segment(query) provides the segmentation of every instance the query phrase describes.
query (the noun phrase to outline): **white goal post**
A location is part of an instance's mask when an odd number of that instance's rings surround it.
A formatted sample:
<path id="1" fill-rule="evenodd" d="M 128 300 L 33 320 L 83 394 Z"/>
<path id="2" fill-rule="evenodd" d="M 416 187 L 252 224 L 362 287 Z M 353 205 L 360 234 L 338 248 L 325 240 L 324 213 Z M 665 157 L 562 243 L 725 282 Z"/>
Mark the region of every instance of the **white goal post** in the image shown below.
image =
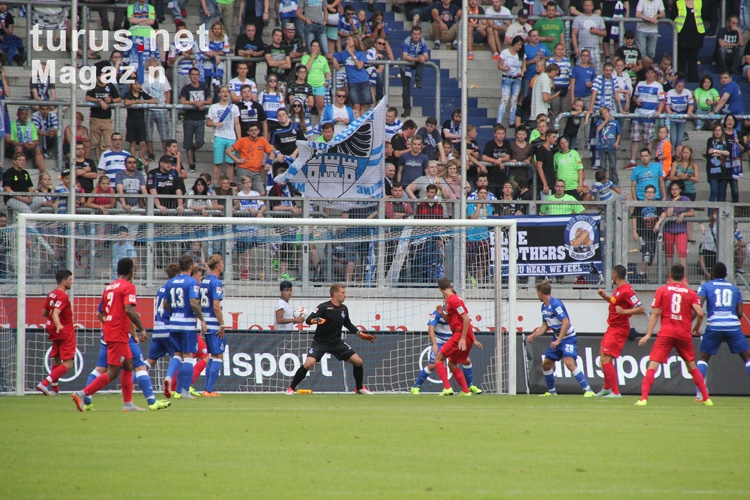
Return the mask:
<path id="1" fill-rule="evenodd" d="M 90 262 L 74 270 L 74 322 L 79 323 L 79 315 L 92 316 L 104 285 L 110 281 L 107 261 L 99 275 L 94 270 L 119 241 L 112 228 L 132 228 L 128 237 L 136 243 L 139 305 L 142 297 L 154 297 L 156 289 L 167 280 L 160 270 L 198 241 L 211 253 L 221 253 L 225 260 L 225 306 L 238 310 L 232 317 L 237 333 L 257 332 L 270 347 L 251 347 L 227 357 L 223 376 L 236 381 L 223 387 L 224 391 L 273 392 L 285 390 L 293 368 L 303 360 L 313 332 L 300 329 L 279 340 L 279 332 L 267 332 L 278 297 L 277 265 L 286 244 L 294 254 L 288 270 L 297 269 L 292 302 L 311 309 L 328 299 L 328 284 L 346 281 L 350 314 L 355 324 L 380 335 L 374 346 L 353 345 L 366 362 L 366 385 L 380 392 L 407 392 L 427 353 L 426 317 L 440 300 L 436 284 L 437 271 L 452 279 L 456 291 L 465 299 L 477 332 L 490 340 L 491 352 L 476 352 L 481 380 L 490 393 L 515 394 L 517 377 L 516 312 L 517 227 L 514 219 L 455 220 L 240 217 L 59 215 L 49 214 L 18 214 L 15 226 L 17 230 L 12 268 L 16 271 L 16 324 L 0 326 L 6 340 L 0 344 L 0 393 L 23 395 L 30 392 L 44 374 L 46 340 L 29 309 L 31 297 L 42 297 L 56 286 L 53 275 L 36 275 L 51 261 L 70 262 L 61 255 L 49 255 L 46 242 L 61 253 L 72 247 L 58 241 L 74 238 L 77 258 L 90 253 Z M 487 276 L 478 282 L 466 267 L 467 244 L 477 232 L 490 235 Z M 349 370 L 331 375 L 321 366 L 318 389 L 338 393 L 350 389 Z M 89 350 L 97 349 L 99 333 L 87 318 L 77 340 Z M 251 225 L 255 240 L 245 255 L 240 243 Z M 441 261 L 427 265 L 419 259 L 434 251 Z M 79 389 L 84 381 L 77 379 L 61 390 Z M 353 245 L 361 250 L 364 262 L 351 257 Z M 82 354 L 80 363 L 90 365 L 91 354 Z M 93 228 L 103 225 L 109 229 L 102 235 Z M 93 366 L 80 367 L 85 376 Z M 315 264 L 311 255 L 317 251 L 319 262 Z M 154 312 L 139 310 L 142 318 Z"/>

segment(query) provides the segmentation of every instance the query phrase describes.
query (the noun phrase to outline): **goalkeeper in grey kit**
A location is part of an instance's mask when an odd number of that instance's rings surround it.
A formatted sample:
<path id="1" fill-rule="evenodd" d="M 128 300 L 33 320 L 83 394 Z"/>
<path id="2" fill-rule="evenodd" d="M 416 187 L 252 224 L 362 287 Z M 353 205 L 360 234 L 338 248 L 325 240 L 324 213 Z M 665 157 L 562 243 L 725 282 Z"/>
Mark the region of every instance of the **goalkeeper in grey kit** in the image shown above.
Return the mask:
<path id="1" fill-rule="evenodd" d="M 320 304 L 304 321 L 309 325 L 317 325 L 313 341 L 304 364 L 298 369 L 286 394 L 294 394 L 298 386 L 305 378 L 308 372 L 326 353 L 330 353 L 339 360 L 349 362 L 353 367 L 353 373 L 356 387 L 355 394 L 373 394 L 363 384 L 363 362 L 361 358 L 341 337 L 342 328 L 346 328 L 350 333 L 355 334 L 364 340 L 374 342 L 375 336 L 358 330 L 349 317 L 348 309 L 343 303 L 346 298 L 346 287 L 342 284 L 333 284 L 330 288 L 331 301 Z"/>

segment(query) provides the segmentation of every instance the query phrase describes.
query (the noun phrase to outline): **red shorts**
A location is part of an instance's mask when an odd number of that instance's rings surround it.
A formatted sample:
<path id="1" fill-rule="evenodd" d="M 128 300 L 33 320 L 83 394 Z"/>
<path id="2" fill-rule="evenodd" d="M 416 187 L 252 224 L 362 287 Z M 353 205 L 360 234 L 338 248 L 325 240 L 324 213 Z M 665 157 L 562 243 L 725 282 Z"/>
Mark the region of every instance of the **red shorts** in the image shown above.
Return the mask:
<path id="1" fill-rule="evenodd" d="M 650 361 L 661 363 L 665 363 L 669 357 L 672 347 L 676 349 L 679 356 L 686 362 L 694 361 L 695 357 L 695 351 L 692 338 L 682 338 L 658 336 L 655 341 L 649 357 Z"/>
<path id="2" fill-rule="evenodd" d="M 608 327 L 603 337 L 601 344 L 601 349 L 602 353 L 609 355 L 615 358 L 619 357 L 625 343 L 629 336 L 629 329 L 625 329 L 621 327 Z"/>
<path id="3" fill-rule="evenodd" d="M 199 359 L 201 359 L 205 358 L 209 356 L 207 346 L 204 339 L 202 335 L 199 334 L 197 337 L 198 339 L 198 350 L 195 357 Z"/>
<path id="4" fill-rule="evenodd" d="M 109 341 L 107 345 L 107 361 L 108 365 L 123 366 L 125 360 L 132 359 L 132 355 L 130 347 L 127 342 L 113 342 Z"/>
<path id="5" fill-rule="evenodd" d="M 466 345 L 467 349 L 463 351 L 459 349 L 458 345 L 460 338 L 460 334 L 455 334 L 444 344 L 440 350 L 443 355 L 455 364 L 465 364 L 469 356 L 469 354 L 474 343 L 474 339 L 472 335 L 467 335 L 466 340 Z"/>
<path id="6" fill-rule="evenodd" d="M 674 247 L 676 247 L 678 257 L 683 258 L 687 258 L 688 246 L 688 238 L 687 233 L 674 233 L 664 232 L 664 248 L 667 259 L 671 259 L 674 253 Z"/>
<path id="7" fill-rule="evenodd" d="M 59 357 L 62 361 L 74 359 L 76 350 L 76 339 L 75 334 L 64 338 L 51 339 L 52 345 L 50 353 L 50 358 Z"/>

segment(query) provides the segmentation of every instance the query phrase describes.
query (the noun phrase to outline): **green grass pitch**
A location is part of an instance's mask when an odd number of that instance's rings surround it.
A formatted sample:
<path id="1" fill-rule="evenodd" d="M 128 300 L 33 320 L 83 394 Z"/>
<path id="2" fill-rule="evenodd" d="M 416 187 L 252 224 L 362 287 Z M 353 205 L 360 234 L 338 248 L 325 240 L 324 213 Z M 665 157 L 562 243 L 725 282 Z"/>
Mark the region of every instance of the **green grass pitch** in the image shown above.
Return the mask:
<path id="1" fill-rule="evenodd" d="M 635 396 L 614 400 L 585 399 L 580 396 L 559 396 L 555 398 L 483 396 L 473 398 L 399 395 L 236 395 L 175 402 L 170 409 L 157 412 L 122 413 L 120 395 L 100 395 L 95 398 L 96 412 L 78 413 L 68 394 L 53 399 L 36 396 L 0 398 L 0 499 L 27 498 L 255 498 L 259 499 L 466 498 L 524 497 L 529 498 L 681 498 L 706 494 L 714 498 L 733 498 L 750 495 L 750 401 L 746 398 L 716 398 L 714 408 L 703 407 L 688 397 L 652 396 L 647 407 L 634 407 Z M 133 400 L 144 403 L 140 393 Z"/>

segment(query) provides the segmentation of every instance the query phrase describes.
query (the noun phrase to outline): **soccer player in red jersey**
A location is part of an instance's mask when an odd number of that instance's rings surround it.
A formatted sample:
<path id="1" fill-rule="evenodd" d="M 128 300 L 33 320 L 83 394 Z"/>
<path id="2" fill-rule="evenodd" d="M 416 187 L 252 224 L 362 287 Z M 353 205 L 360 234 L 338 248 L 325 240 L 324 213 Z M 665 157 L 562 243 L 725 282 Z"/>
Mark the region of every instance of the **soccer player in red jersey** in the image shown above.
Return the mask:
<path id="1" fill-rule="evenodd" d="M 44 307 L 43 316 L 47 318 L 46 331 L 52 344 L 50 355 L 53 359 L 51 374 L 35 387 L 46 396 L 57 395 L 57 391 L 50 390 L 50 385 L 56 385 L 58 380 L 73 366 L 76 349 L 76 337 L 73 324 L 71 303 L 66 292 L 71 289 L 73 282 L 72 272 L 68 270 L 61 270 L 56 273 L 57 287 L 48 294 Z"/>
<path id="2" fill-rule="evenodd" d="M 140 331 L 140 337 L 132 336 L 136 342 L 146 340 L 146 331 L 135 309 L 137 298 L 135 286 L 132 282 L 134 273 L 134 261 L 128 257 L 118 260 L 117 269 L 119 278 L 106 287 L 102 297 L 104 322 L 103 331 L 104 339 L 107 343 L 107 371 L 98 377 L 81 391 L 72 394 L 72 398 L 80 412 L 84 411 L 83 401 L 86 396 L 91 396 L 117 378 L 123 368 L 123 374 L 121 382 L 124 405 L 122 411 L 144 411 L 134 405 L 132 401 L 133 383 L 133 372 L 134 368 L 131 351 L 128 341 L 131 334 L 131 321 Z"/>
<path id="3" fill-rule="evenodd" d="M 673 347 L 688 366 L 694 383 L 702 395 L 704 406 L 714 406 L 708 394 L 703 376 L 696 366 L 692 332 L 698 332 L 704 316 L 697 293 L 682 284 L 685 270 L 682 265 L 676 264 L 670 267 L 671 282 L 657 290 L 652 305 L 652 310 L 646 335 L 639 340 L 639 346 L 645 346 L 652 335 L 657 322 L 661 316 L 661 329 L 650 354 L 648 369 L 643 381 L 641 399 L 634 404 L 646 407 L 650 390 L 653 384 L 656 370 L 660 363 L 666 362 Z M 698 318 L 693 329 L 693 311 Z"/>
<path id="4" fill-rule="evenodd" d="M 614 361 L 620 355 L 625 342 L 629 338 L 630 328 L 630 315 L 643 314 L 644 309 L 640 301 L 626 280 L 627 270 L 623 265 L 615 265 L 612 270 L 614 289 L 612 295 L 608 296 L 603 289 L 596 290 L 600 297 L 609 303 L 608 327 L 601 342 L 600 353 L 601 368 L 604 373 L 604 382 L 603 389 L 595 397 L 616 398 L 621 397 Z"/>
<path id="5" fill-rule="evenodd" d="M 472 345 L 476 344 L 478 348 L 482 349 L 481 343 L 476 340 L 472 330 L 471 321 L 466 307 L 463 301 L 453 290 L 450 280 L 446 277 L 438 279 L 438 286 L 445 302 L 445 307 L 438 305 L 436 309 L 450 326 L 453 335 L 442 347 L 435 358 L 435 368 L 444 386 L 441 396 L 454 395 L 451 387 L 444 361 L 448 359 L 448 366 L 461 389 L 461 395 L 466 396 L 472 395 L 461 369 L 457 366 L 467 364 Z"/>

